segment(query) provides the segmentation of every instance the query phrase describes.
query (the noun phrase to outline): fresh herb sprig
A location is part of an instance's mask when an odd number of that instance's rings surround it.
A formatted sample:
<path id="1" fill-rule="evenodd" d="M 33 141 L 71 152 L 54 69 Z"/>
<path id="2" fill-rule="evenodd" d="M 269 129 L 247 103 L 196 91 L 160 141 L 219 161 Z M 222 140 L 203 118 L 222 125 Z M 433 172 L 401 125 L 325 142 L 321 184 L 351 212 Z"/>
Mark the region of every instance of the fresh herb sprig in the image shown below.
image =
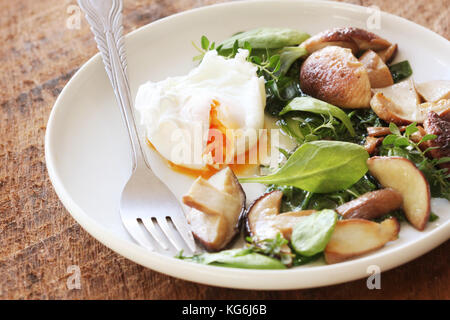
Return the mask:
<path id="1" fill-rule="evenodd" d="M 288 250 L 287 251 L 289 241 L 284 238 L 280 233 L 277 233 L 276 238 L 272 239 L 257 240 L 251 237 L 246 237 L 246 247 L 256 253 L 260 253 L 268 256 L 274 258 L 279 259 L 284 265 L 288 266 L 292 265 L 295 255 Z"/>
<path id="2" fill-rule="evenodd" d="M 262 76 L 267 80 L 279 80 L 279 73 L 281 66 L 280 54 L 272 54 L 269 49 L 262 49 L 254 50 L 249 42 L 245 41 L 241 47 L 238 40 L 235 41 L 231 49 L 223 50 L 222 44 L 216 48 L 215 42 L 211 42 L 207 37 L 203 35 L 200 42 L 200 47 L 193 42 L 194 47 L 201 53 L 193 58 L 194 61 L 201 61 L 206 53 L 207 51 L 216 50 L 218 54 L 229 58 L 234 58 L 236 55 L 239 49 L 246 49 L 249 53 L 247 60 L 258 67 L 258 76 Z"/>
<path id="3" fill-rule="evenodd" d="M 422 171 L 430 185 L 431 193 L 433 197 L 443 197 L 450 200 L 450 183 L 448 179 L 450 176 L 447 169 L 440 169 L 437 165 L 450 162 L 450 158 L 448 157 L 437 159 L 430 159 L 426 154 L 431 150 L 436 149 L 436 147 L 430 147 L 422 150 L 421 146 L 423 142 L 431 141 L 437 138 L 437 136 L 432 134 L 426 134 L 417 142 L 412 141 L 412 135 L 419 131 L 416 121 L 406 127 L 403 135 L 395 123 L 390 123 L 389 126 L 391 133 L 384 138 L 380 151 L 380 155 L 385 156 L 398 156 L 406 158 L 415 163 L 418 169 Z"/>

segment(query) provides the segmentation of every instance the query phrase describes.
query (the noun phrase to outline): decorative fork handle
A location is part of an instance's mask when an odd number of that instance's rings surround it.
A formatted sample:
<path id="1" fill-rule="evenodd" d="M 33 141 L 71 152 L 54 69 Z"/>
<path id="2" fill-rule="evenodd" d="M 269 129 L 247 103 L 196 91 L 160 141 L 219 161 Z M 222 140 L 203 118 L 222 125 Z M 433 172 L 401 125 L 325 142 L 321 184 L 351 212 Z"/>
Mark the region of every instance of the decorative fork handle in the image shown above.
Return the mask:
<path id="1" fill-rule="evenodd" d="M 117 100 L 121 110 L 124 121 L 128 131 L 132 147 L 132 170 L 134 171 L 136 167 L 146 163 L 142 150 L 134 119 L 132 105 L 132 101 L 127 73 L 127 64 L 124 43 L 122 20 L 122 0 L 78 0 L 79 5 L 85 12 L 87 21 L 90 25 L 102 57 L 105 68 L 112 85 Z"/>

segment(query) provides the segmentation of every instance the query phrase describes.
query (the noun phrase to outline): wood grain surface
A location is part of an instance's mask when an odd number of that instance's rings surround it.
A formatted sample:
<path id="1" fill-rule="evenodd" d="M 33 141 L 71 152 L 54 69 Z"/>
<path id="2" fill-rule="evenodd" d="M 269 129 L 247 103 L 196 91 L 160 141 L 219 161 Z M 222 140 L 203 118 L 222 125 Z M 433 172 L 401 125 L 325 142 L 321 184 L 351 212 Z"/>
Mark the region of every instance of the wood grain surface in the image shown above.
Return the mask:
<path id="1" fill-rule="evenodd" d="M 0 266 L 0 299 L 7 299 L 343 299 L 347 298 L 360 299 L 450 299 L 449 241 L 423 256 L 407 264 L 382 274 L 382 290 L 367 290 L 365 279 L 339 285 L 314 289 L 290 291 L 247 291 L 218 288 L 196 284 L 173 278 L 142 267 L 116 254 L 86 233 L 71 217 L 56 196 L 48 177 L 44 160 L 44 137 L 48 116 L 57 96 L 76 70 L 97 51 L 86 21 L 82 19 L 80 29 L 70 29 L 65 25 L 73 12 L 75 1 L 51 0 L 0 0 Z M 383 10 L 406 18 L 431 29 L 449 39 L 450 35 L 450 0 L 413 0 L 399 1 L 377 0 L 355 0 L 350 2 L 366 6 L 377 5 Z M 125 33 L 170 14 L 222 1 L 209 0 L 125 0 L 124 17 Z M 70 290 L 66 286 L 71 265 L 79 266 L 81 273 L 81 288 Z"/>

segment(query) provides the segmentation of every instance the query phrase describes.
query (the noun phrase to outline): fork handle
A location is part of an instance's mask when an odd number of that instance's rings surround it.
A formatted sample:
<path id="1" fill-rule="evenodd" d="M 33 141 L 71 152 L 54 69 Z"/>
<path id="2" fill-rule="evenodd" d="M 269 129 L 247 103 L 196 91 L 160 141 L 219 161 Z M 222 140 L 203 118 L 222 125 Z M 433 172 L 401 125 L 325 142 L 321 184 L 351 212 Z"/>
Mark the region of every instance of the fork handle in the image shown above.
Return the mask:
<path id="1" fill-rule="evenodd" d="M 110 80 L 128 132 L 132 148 L 132 171 L 138 166 L 146 164 L 134 119 L 131 94 L 127 73 L 127 65 L 124 42 L 122 20 L 122 0 L 78 0 L 79 5 L 84 11 L 88 22 L 94 35 L 97 46 L 101 54 L 106 71 Z"/>

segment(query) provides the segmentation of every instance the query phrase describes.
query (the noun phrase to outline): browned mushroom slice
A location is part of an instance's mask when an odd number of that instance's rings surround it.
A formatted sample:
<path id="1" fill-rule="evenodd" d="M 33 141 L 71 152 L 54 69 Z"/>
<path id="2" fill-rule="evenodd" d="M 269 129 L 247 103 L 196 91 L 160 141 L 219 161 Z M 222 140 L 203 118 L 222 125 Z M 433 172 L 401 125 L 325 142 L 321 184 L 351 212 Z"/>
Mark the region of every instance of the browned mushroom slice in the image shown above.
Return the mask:
<path id="1" fill-rule="evenodd" d="M 351 49 L 354 54 L 369 49 L 376 51 L 384 50 L 390 47 L 391 43 L 386 40 L 381 38 L 375 34 L 362 29 L 351 27 L 340 27 L 320 32 L 302 43 L 300 47 L 304 47 L 309 53 L 312 53 L 328 46 L 338 46 Z"/>
<path id="2" fill-rule="evenodd" d="M 423 111 L 419 106 L 420 100 L 415 88 L 414 83 L 411 79 L 409 79 L 402 82 L 384 88 L 372 89 L 375 93 L 370 102 L 370 105 L 372 109 L 379 117 L 387 122 L 393 122 L 399 125 L 408 124 L 414 122 L 422 123 L 425 119 L 425 115 Z"/>
<path id="3" fill-rule="evenodd" d="M 380 138 L 369 136 L 365 138 L 367 139 L 366 140 L 364 146 L 364 147 L 369 154 L 372 155 L 376 153 L 377 151 L 377 147 L 380 146 L 384 138 L 382 137 Z"/>
<path id="4" fill-rule="evenodd" d="M 389 86 L 394 84 L 394 82 L 390 71 L 386 64 L 383 61 L 375 52 L 371 50 L 367 50 L 358 60 L 364 65 L 367 70 L 370 82 L 372 88 L 381 88 Z"/>
<path id="5" fill-rule="evenodd" d="M 370 82 L 366 68 L 354 56 L 350 50 L 335 46 L 330 46 L 313 53 L 306 59 L 301 68 L 300 81 L 301 87 L 303 92 L 314 97 L 340 107 L 345 108 L 365 108 L 369 107 L 371 95 Z"/>
<path id="6" fill-rule="evenodd" d="M 247 211 L 246 218 L 246 224 L 247 232 L 253 237 L 259 240 L 275 238 L 278 233 L 282 234 L 285 239 L 290 239 L 293 227 L 305 216 L 314 212 L 314 210 L 309 210 L 293 212 L 279 213 L 283 193 L 277 190 L 266 194 L 257 199 Z"/>
<path id="7" fill-rule="evenodd" d="M 368 135 L 372 137 L 380 137 L 388 135 L 391 133 L 389 127 L 368 127 L 367 130 Z M 406 126 L 402 126 L 398 128 L 401 132 L 405 131 Z"/>
<path id="8" fill-rule="evenodd" d="M 431 81 L 423 83 L 417 84 L 416 88 L 419 94 L 423 97 L 425 101 L 430 102 L 436 102 L 443 99 L 450 99 L 450 81 L 446 80 L 434 80 L 436 81 Z"/>
<path id="9" fill-rule="evenodd" d="M 429 218 L 430 210 L 430 191 L 429 184 L 422 172 L 416 167 L 414 163 L 407 159 L 402 157 L 380 157 L 376 156 L 368 159 L 367 164 L 370 172 L 384 188 L 392 188 L 401 194 L 403 199 L 402 207 L 406 217 L 411 224 L 418 230 L 424 230 Z"/>
<path id="10" fill-rule="evenodd" d="M 347 219 L 353 219 L 357 218 L 370 220 L 381 217 L 401 207 L 403 202 L 402 195 L 398 192 L 390 188 L 387 188 L 366 193 L 358 198 L 339 206 L 336 210 L 340 215 Z"/>
<path id="11" fill-rule="evenodd" d="M 423 103 L 419 105 L 419 108 L 423 114 L 427 115 L 430 111 L 437 113 L 438 115 L 442 117 L 447 118 L 450 113 L 450 99 L 444 99 L 434 102 L 429 102 Z"/>
<path id="12" fill-rule="evenodd" d="M 193 208 L 187 212 L 186 216 L 189 224 L 196 239 L 202 243 L 207 250 L 214 251 L 223 249 L 234 237 L 238 232 L 240 219 L 243 215 L 245 208 L 245 194 L 239 182 L 230 168 L 226 167 L 207 180 L 200 177 L 193 184 L 187 195 L 182 198 L 183 203 Z"/>
<path id="13" fill-rule="evenodd" d="M 383 61 L 385 64 L 389 63 L 395 58 L 398 48 L 397 44 L 393 44 L 386 49 L 377 52 L 377 53 Z"/>
<path id="14" fill-rule="evenodd" d="M 439 159 L 445 157 L 450 157 L 450 119 L 445 116 L 440 116 L 434 112 L 429 112 L 427 117 L 424 123 L 424 128 L 426 133 L 435 135 L 438 137 L 435 139 L 427 142 L 427 147 L 438 147 L 429 151 L 429 154 L 434 158 Z M 442 168 L 446 168 L 449 170 L 446 172 L 450 172 L 450 163 L 444 163 L 440 165 Z"/>
<path id="15" fill-rule="evenodd" d="M 324 252 L 325 259 L 328 264 L 336 263 L 377 250 L 382 247 L 388 242 L 397 239 L 400 228 L 400 225 L 395 218 L 390 218 L 378 223 L 367 220 L 357 219 L 342 220 L 337 222 L 335 228 Z"/>

